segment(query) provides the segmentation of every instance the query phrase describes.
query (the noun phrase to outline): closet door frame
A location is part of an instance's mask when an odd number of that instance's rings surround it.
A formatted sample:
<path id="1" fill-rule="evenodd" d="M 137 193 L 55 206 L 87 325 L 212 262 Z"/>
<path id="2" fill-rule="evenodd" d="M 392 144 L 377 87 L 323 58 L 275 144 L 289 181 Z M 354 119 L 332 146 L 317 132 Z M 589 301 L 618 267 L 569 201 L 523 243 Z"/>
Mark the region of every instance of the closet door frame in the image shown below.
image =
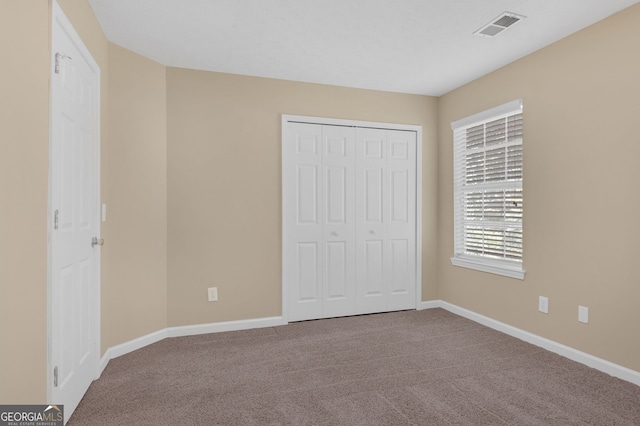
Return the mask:
<path id="1" fill-rule="evenodd" d="M 422 126 L 366 121 L 307 116 L 283 114 L 281 121 L 281 151 L 282 159 L 281 163 L 282 203 L 282 249 L 281 253 L 282 263 L 282 318 L 285 323 L 289 322 L 288 303 L 289 305 L 288 294 L 289 288 L 288 284 L 290 280 L 286 263 L 286 243 L 288 239 L 286 199 L 287 189 L 290 179 L 286 171 L 287 160 L 285 154 L 285 144 L 287 140 L 289 123 L 303 123 L 321 125 L 330 125 L 395 130 L 412 131 L 416 132 L 416 239 L 415 302 L 415 308 L 419 309 L 421 305 L 422 287 L 422 193 L 423 186 L 422 181 Z"/>

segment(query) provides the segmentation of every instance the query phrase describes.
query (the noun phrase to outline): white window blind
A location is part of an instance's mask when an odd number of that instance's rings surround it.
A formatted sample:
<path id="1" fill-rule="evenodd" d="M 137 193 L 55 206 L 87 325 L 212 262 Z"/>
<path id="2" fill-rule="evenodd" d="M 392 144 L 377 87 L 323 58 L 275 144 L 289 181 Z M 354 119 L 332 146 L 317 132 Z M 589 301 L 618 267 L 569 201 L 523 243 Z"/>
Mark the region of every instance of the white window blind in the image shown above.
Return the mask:
<path id="1" fill-rule="evenodd" d="M 523 279 L 525 274 L 522 269 L 523 247 L 522 223 L 523 215 L 523 126 L 522 101 L 518 100 L 452 123 L 454 138 L 454 255 L 452 264 Z"/>

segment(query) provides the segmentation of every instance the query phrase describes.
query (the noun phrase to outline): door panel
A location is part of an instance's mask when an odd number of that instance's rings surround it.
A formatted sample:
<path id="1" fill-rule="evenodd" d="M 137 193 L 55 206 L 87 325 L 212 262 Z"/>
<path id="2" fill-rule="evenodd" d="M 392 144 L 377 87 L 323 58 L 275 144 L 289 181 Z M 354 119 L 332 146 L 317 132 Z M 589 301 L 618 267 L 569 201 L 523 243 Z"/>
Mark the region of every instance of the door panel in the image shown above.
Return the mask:
<path id="1" fill-rule="evenodd" d="M 307 131 L 299 126 L 295 126 L 298 131 L 295 136 L 296 138 L 296 144 L 297 149 L 296 153 L 302 157 L 307 156 L 307 158 L 315 158 L 318 154 L 319 147 L 320 141 L 320 134 L 315 132 L 320 126 L 315 126 Z"/>
<path id="2" fill-rule="evenodd" d="M 350 156 L 349 154 L 347 145 L 351 143 L 351 129 L 347 128 L 337 128 L 333 129 L 323 126 L 323 130 L 325 145 L 325 158 L 343 159 L 348 160 Z"/>
<path id="3" fill-rule="evenodd" d="M 347 167 L 343 166 L 330 166 L 326 168 L 326 189 L 327 193 L 326 202 L 326 211 L 327 223 L 332 225 L 339 224 L 346 225 L 347 201 L 346 197 L 347 187 Z"/>
<path id="4" fill-rule="evenodd" d="M 99 117 L 98 94 L 100 86 L 99 69 L 54 1 L 51 45 L 52 49 L 50 165 L 50 301 L 50 332 L 49 359 L 51 379 L 49 403 L 65 405 L 65 421 L 71 415 L 97 373 L 99 352 L 99 281 L 100 249 L 91 245 L 92 238 L 100 235 L 98 208 L 99 202 Z M 57 71 L 54 65 L 59 55 Z"/>
<path id="5" fill-rule="evenodd" d="M 416 278 L 416 167 L 416 137 L 414 132 L 388 130 L 387 135 L 389 146 L 389 155 L 387 165 L 389 175 L 390 203 L 391 212 L 388 224 L 389 264 L 389 293 L 387 297 L 387 308 L 390 310 L 407 309 L 415 306 Z"/>
<path id="6" fill-rule="evenodd" d="M 357 312 L 363 313 L 415 308 L 415 259 L 416 223 L 415 219 L 416 177 L 416 141 L 415 132 L 378 129 L 358 129 L 356 139 L 356 191 L 358 195 L 356 204 L 357 226 L 356 252 Z"/>
<path id="7" fill-rule="evenodd" d="M 289 201 L 285 203 L 286 215 L 291 220 L 287 224 L 285 262 L 287 266 L 284 270 L 285 278 L 290 284 L 288 294 L 289 317 L 301 320 L 321 317 L 323 298 L 322 288 L 323 252 L 321 248 L 322 240 L 322 225 L 323 217 L 321 185 L 323 179 L 321 143 L 322 137 L 321 126 L 294 123 L 289 126 L 288 137 L 284 147 L 284 156 L 287 175 L 294 179 L 285 186 L 286 192 L 282 195 Z"/>
<path id="8" fill-rule="evenodd" d="M 346 246 L 347 242 L 344 241 L 340 242 L 326 242 L 326 271 L 325 275 L 327 280 L 327 299 L 344 299 L 348 295 L 347 286 L 347 275 L 348 263 Z"/>
<path id="9" fill-rule="evenodd" d="M 318 167 L 314 165 L 297 166 L 297 210 L 298 224 L 318 224 L 318 200 L 319 196 L 318 191 Z"/>
<path id="10" fill-rule="evenodd" d="M 395 239 L 391 241 L 391 274 L 390 278 L 391 288 L 391 293 L 396 294 L 401 293 L 405 293 L 409 291 L 410 278 L 409 269 L 409 241 L 406 239 L 401 240 Z"/>
<path id="11" fill-rule="evenodd" d="M 391 213 L 390 220 L 395 223 L 407 223 L 409 210 L 408 207 L 409 200 L 408 185 L 408 170 L 390 170 L 391 186 Z"/>
<path id="12" fill-rule="evenodd" d="M 365 186 L 364 190 L 365 202 L 365 212 L 364 216 L 366 224 L 379 223 L 383 223 L 383 182 L 384 168 L 369 168 L 364 170 L 365 176 Z"/>
<path id="13" fill-rule="evenodd" d="M 356 215 L 357 226 L 356 249 L 356 310 L 358 314 L 384 311 L 386 307 L 385 296 L 387 292 L 386 242 L 387 236 L 385 223 L 388 219 L 388 187 L 386 166 L 387 158 L 387 150 L 386 131 L 379 129 L 360 129 L 356 131 Z"/>
<path id="14" fill-rule="evenodd" d="M 318 244 L 313 242 L 301 243 L 297 244 L 298 264 L 297 266 L 299 287 L 298 288 L 299 293 L 296 299 L 301 302 L 319 302 L 319 297 L 318 292 L 319 288 L 318 283 L 318 262 Z"/>
<path id="15" fill-rule="evenodd" d="M 365 244 L 364 289 L 364 298 L 370 298 L 373 296 L 383 296 L 384 270 L 383 271 L 384 261 L 383 255 L 384 249 L 382 240 L 369 240 L 364 243 Z"/>
<path id="16" fill-rule="evenodd" d="M 352 127 L 330 126 L 322 126 L 323 144 L 324 149 L 323 164 L 325 179 L 324 191 L 325 219 L 323 226 L 323 242 L 326 254 L 325 261 L 323 317 L 332 317 L 348 315 L 352 315 L 355 307 L 355 293 L 353 284 L 355 277 L 355 267 L 354 263 L 355 249 L 354 243 L 355 232 L 354 192 L 355 188 L 353 164 L 355 156 L 355 131 Z"/>
<path id="17" fill-rule="evenodd" d="M 379 131 L 375 129 L 364 129 L 363 131 L 366 135 L 364 139 L 364 158 L 368 160 L 375 159 L 383 160 L 384 150 L 384 131 Z"/>
<path id="18" fill-rule="evenodd" d="M 390 153 L 389 158 L 393 160 L 409 160 L 410 141 L 403 139 L 394 139 L 389 141 Z"/>
<path id="19" fill-rule="evenodd" d="M 79 163 L 80 170 L 77 183 L 79 187 L 78 189 L 79 199 L 79 228 L 87 231 L 92 232 L 92 220 L 94 220 L 95 208 L 93 204 L 97 201 L 94 196 L 92 187 L 95 183 L 93 176 L 94 171 L 92 166 L 94 158 L 94 135 L 89 134 L 85 129 L 80 130 Z"/>

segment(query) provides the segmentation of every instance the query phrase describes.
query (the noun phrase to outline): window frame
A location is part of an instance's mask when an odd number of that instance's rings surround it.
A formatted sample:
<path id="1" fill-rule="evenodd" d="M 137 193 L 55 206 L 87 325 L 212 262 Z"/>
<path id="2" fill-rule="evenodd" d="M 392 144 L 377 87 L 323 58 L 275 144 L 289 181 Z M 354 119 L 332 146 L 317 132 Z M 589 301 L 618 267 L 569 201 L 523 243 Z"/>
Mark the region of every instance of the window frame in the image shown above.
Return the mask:
<path id="1" fill-rule="evenodd" d="M 458 146 L 463 140 L 466 144 L 466 139 L 456 139 L 456 132 L 465 131 L 470 128 L 510 116 L 523 113 L 523 102 L 521 98 L 450 123 L 453 135 L 453 172 L 454 186 L 453 190 L 454 212 L 454 254 L 451 260 L 452 265 L 523 280 L 525 276 L 525 272 L 523 268 L 523 257 L 519 260 L 510 260 L 490 257 L 483 255 L 473 255 L 465 253 L 465 237 L 461 229 L 466 212 L 465 207 L 461 200 L 463 196 L 465 186 L 455 178 L 463 171 L 458 171 L 459 165 L 457 152 L 466 152 L 467 148 Z M 523 174 L 520 179 L 514 181 L 514 188 L 522 190 L 524 179 Z M 509 185 L 508 177 L 503 180 L 498 184 L 503 184 L 505 191 Z M 524 236 L 522 235 L 520 244 L 524 245 Z M 501 145 L 508 146 L 510 142 L 506 141 Z M 521 228 L 523 220 L 519 221 Z M 520 146 L 524 146 L 522 139 Z M 499 223 L 505 224 L 506 220 Z"/>

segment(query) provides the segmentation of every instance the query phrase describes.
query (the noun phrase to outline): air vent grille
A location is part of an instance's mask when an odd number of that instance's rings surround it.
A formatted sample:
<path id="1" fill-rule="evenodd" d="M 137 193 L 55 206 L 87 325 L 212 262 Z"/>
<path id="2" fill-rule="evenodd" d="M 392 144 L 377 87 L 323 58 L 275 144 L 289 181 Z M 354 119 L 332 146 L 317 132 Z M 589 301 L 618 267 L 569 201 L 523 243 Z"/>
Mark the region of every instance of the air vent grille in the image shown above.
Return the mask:
<path id="1" fill-rule="evenodd" d="M 475 34 L 485 36 L 493 37 L 525 18 L 524 16 L 515 14 L 509 12 L 505 12 L 478 30 L 473 33 Z"/>
<path id="2" fill-rule="evenodd" d="M 515 16 L 508 15 L 504 15 L 493 23 L 493 25 L 504 27 L 506 28 L 509 27 L 520 20 L 520 18 Z"/>

